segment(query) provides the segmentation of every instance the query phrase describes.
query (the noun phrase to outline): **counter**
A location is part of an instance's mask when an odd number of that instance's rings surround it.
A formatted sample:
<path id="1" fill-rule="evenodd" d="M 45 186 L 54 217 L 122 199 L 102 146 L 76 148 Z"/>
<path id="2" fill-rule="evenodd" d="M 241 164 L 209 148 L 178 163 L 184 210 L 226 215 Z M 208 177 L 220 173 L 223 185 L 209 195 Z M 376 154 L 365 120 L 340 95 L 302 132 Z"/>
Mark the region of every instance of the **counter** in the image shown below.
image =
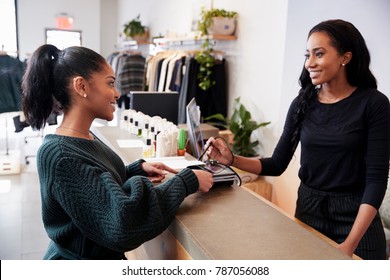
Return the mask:
<path id="1" fill-rule="evenodd" d="M 316 231 L 286 215 L 271 203 L 246 188 L 225 186 L 212 189 L 207 193 L 196 193 L 187 197 L 182 204 L 173 222 L 164 233 L 133 251 L 126 254 L 127 258 L 146 259 L 261 259 L 273 260 L 346 259 L 350 259 L 334 247 L 334 243 Z M 93 132 L 119 154 L 126 164 L 136 159 L 129 149 L 120 148 L 116 140 L 131 136 L 117 127 L 94 127 Z"/>

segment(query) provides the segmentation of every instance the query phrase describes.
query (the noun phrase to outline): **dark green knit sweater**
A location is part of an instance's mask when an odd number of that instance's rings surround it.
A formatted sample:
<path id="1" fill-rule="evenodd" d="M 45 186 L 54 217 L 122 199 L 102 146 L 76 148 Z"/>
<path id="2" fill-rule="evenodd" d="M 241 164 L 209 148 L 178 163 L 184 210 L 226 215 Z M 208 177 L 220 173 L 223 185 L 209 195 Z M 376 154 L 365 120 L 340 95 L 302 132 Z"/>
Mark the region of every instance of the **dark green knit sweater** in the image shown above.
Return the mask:
<path id="1" fill-rule="evenodd" d="M 134 249 L 146 241 L 155 237 L 167 228 L 185 197 L 197 191 L 198 187 L 198 179 L 190 169 L 185 169 L 172 178 L 157 186 L 153 185 L 147 178 L 141 175 L 146 175 L 140 166 L 143 161 L 139 160 L 125 167 L 120 157 L 99 140 L 91 140 L 55 135 L 47 135 L 38 152 L 37 160 L 41 189 L 43 222 L 48 235 L 52 240 L 44 259 L 114 259 L 121 258 L 124 252 Z"/>

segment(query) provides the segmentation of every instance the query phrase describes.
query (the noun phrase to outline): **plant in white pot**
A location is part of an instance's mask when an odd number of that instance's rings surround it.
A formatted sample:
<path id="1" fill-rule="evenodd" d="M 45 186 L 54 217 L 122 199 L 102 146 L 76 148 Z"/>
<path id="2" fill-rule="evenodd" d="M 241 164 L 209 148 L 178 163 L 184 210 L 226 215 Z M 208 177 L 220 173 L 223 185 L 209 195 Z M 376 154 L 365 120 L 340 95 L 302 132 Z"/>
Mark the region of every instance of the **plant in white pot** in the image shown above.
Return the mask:
<path id="1" fill-rule="evenodd" d="M 198 23 L 198 28 L 202 35 L 233 35 L 235 31 L 237 16 L 237 12 L 233 11 L 227 11 L 223 9 L 215 9 L 207 10 L 203 8 L 201 11 L 201 17 Z"/>
<path id="2" fill-rule="evenodd" d="M 234 33 L 236 24 L 237 12 L 233 11 L 227 11 L 223 9 L 215 9 L 207 10 L 203 8 L 201 11 L 201 15 L 200 19 L 198 23 L 198 28 L 201 36 L 214 35 L 220 34 L 221 35 L 231 35 Z M 213 54 L 213 48 L 208 37 L 206 37 L 204 42 L 201 46 L 201 50 L 195 58 L 200 65 L 200 69 L 198 74 L 199 84 L 200 88 L 206 91 L 216 84 L 211 78 L 212 70 L 215 64 L 215 58 Z"/>

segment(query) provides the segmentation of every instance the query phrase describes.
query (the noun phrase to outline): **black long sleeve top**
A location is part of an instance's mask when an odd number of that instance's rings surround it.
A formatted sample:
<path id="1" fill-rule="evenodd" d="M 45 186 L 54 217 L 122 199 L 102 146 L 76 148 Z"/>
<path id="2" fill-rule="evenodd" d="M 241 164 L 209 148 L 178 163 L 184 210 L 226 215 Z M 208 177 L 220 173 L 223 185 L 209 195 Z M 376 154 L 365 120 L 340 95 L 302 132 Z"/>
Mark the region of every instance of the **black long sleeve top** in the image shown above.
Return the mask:
<path id="1" fill-rule="evenodd" d="M 363 192 L 361 204 L 369 204 L 378 209 L 383 199 L 386 190 L 389 170 L 390 111 L 389 100 L 385 95 L 375 89 L 366 89 L 358 88 L 348 97 L 338 102 L 331 104 L 325 104 L 314 99 L 304 118 L 300 135 L 301 151 L 301 166 L 298 174 L 302 183 L 314 189 L 331 192 Z M 261 159 L 262 165 L 261 175 L 278 176 L 286 169 L 294 153 L 291 142 L 294 126 L 293 116 L 297 105 L 297 98 L 295 98 L 289 109 L 282 135 L 273 153 L 272 157 Z"/>

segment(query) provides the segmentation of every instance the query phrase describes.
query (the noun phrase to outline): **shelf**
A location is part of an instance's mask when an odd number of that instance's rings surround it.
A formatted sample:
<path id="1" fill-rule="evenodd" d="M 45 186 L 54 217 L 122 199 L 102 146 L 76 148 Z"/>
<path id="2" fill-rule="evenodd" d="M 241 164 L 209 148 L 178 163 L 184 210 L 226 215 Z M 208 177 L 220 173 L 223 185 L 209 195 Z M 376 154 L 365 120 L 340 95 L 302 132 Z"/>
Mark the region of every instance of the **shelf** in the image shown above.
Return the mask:
<path id="1" fill-rule="evenodd" d="M 121 42 L 121 45 L 126 47 L 127 46 L 133 46 L 144 45 L 153 44 L 149 41 L 143 41 L 129 40 L 125 40 Z"/>
<path id="2" fill-rule="evenodd" d="M 218 41 L 228 41 L 237 40 L 237 36 L 233 35 L 210 35 L 206 36 L 201 36 L 203 37 L 195 36 L 180 37 L 168 38 L 159 38 L 153 39 L 153 43 L 159 46 L 170 45 L 179 45 L 196 44 L 200 44 L 206 39 Z"/>
<path id="3" fill-rule="evenodd" d="M 233 35 L 221 35 L 215 34 L 217 35 L 208 35 L 209 39 L 218 40 L 222 40 L 220 41 L 227 40 L 237 40 L 237 36 Z"/>

